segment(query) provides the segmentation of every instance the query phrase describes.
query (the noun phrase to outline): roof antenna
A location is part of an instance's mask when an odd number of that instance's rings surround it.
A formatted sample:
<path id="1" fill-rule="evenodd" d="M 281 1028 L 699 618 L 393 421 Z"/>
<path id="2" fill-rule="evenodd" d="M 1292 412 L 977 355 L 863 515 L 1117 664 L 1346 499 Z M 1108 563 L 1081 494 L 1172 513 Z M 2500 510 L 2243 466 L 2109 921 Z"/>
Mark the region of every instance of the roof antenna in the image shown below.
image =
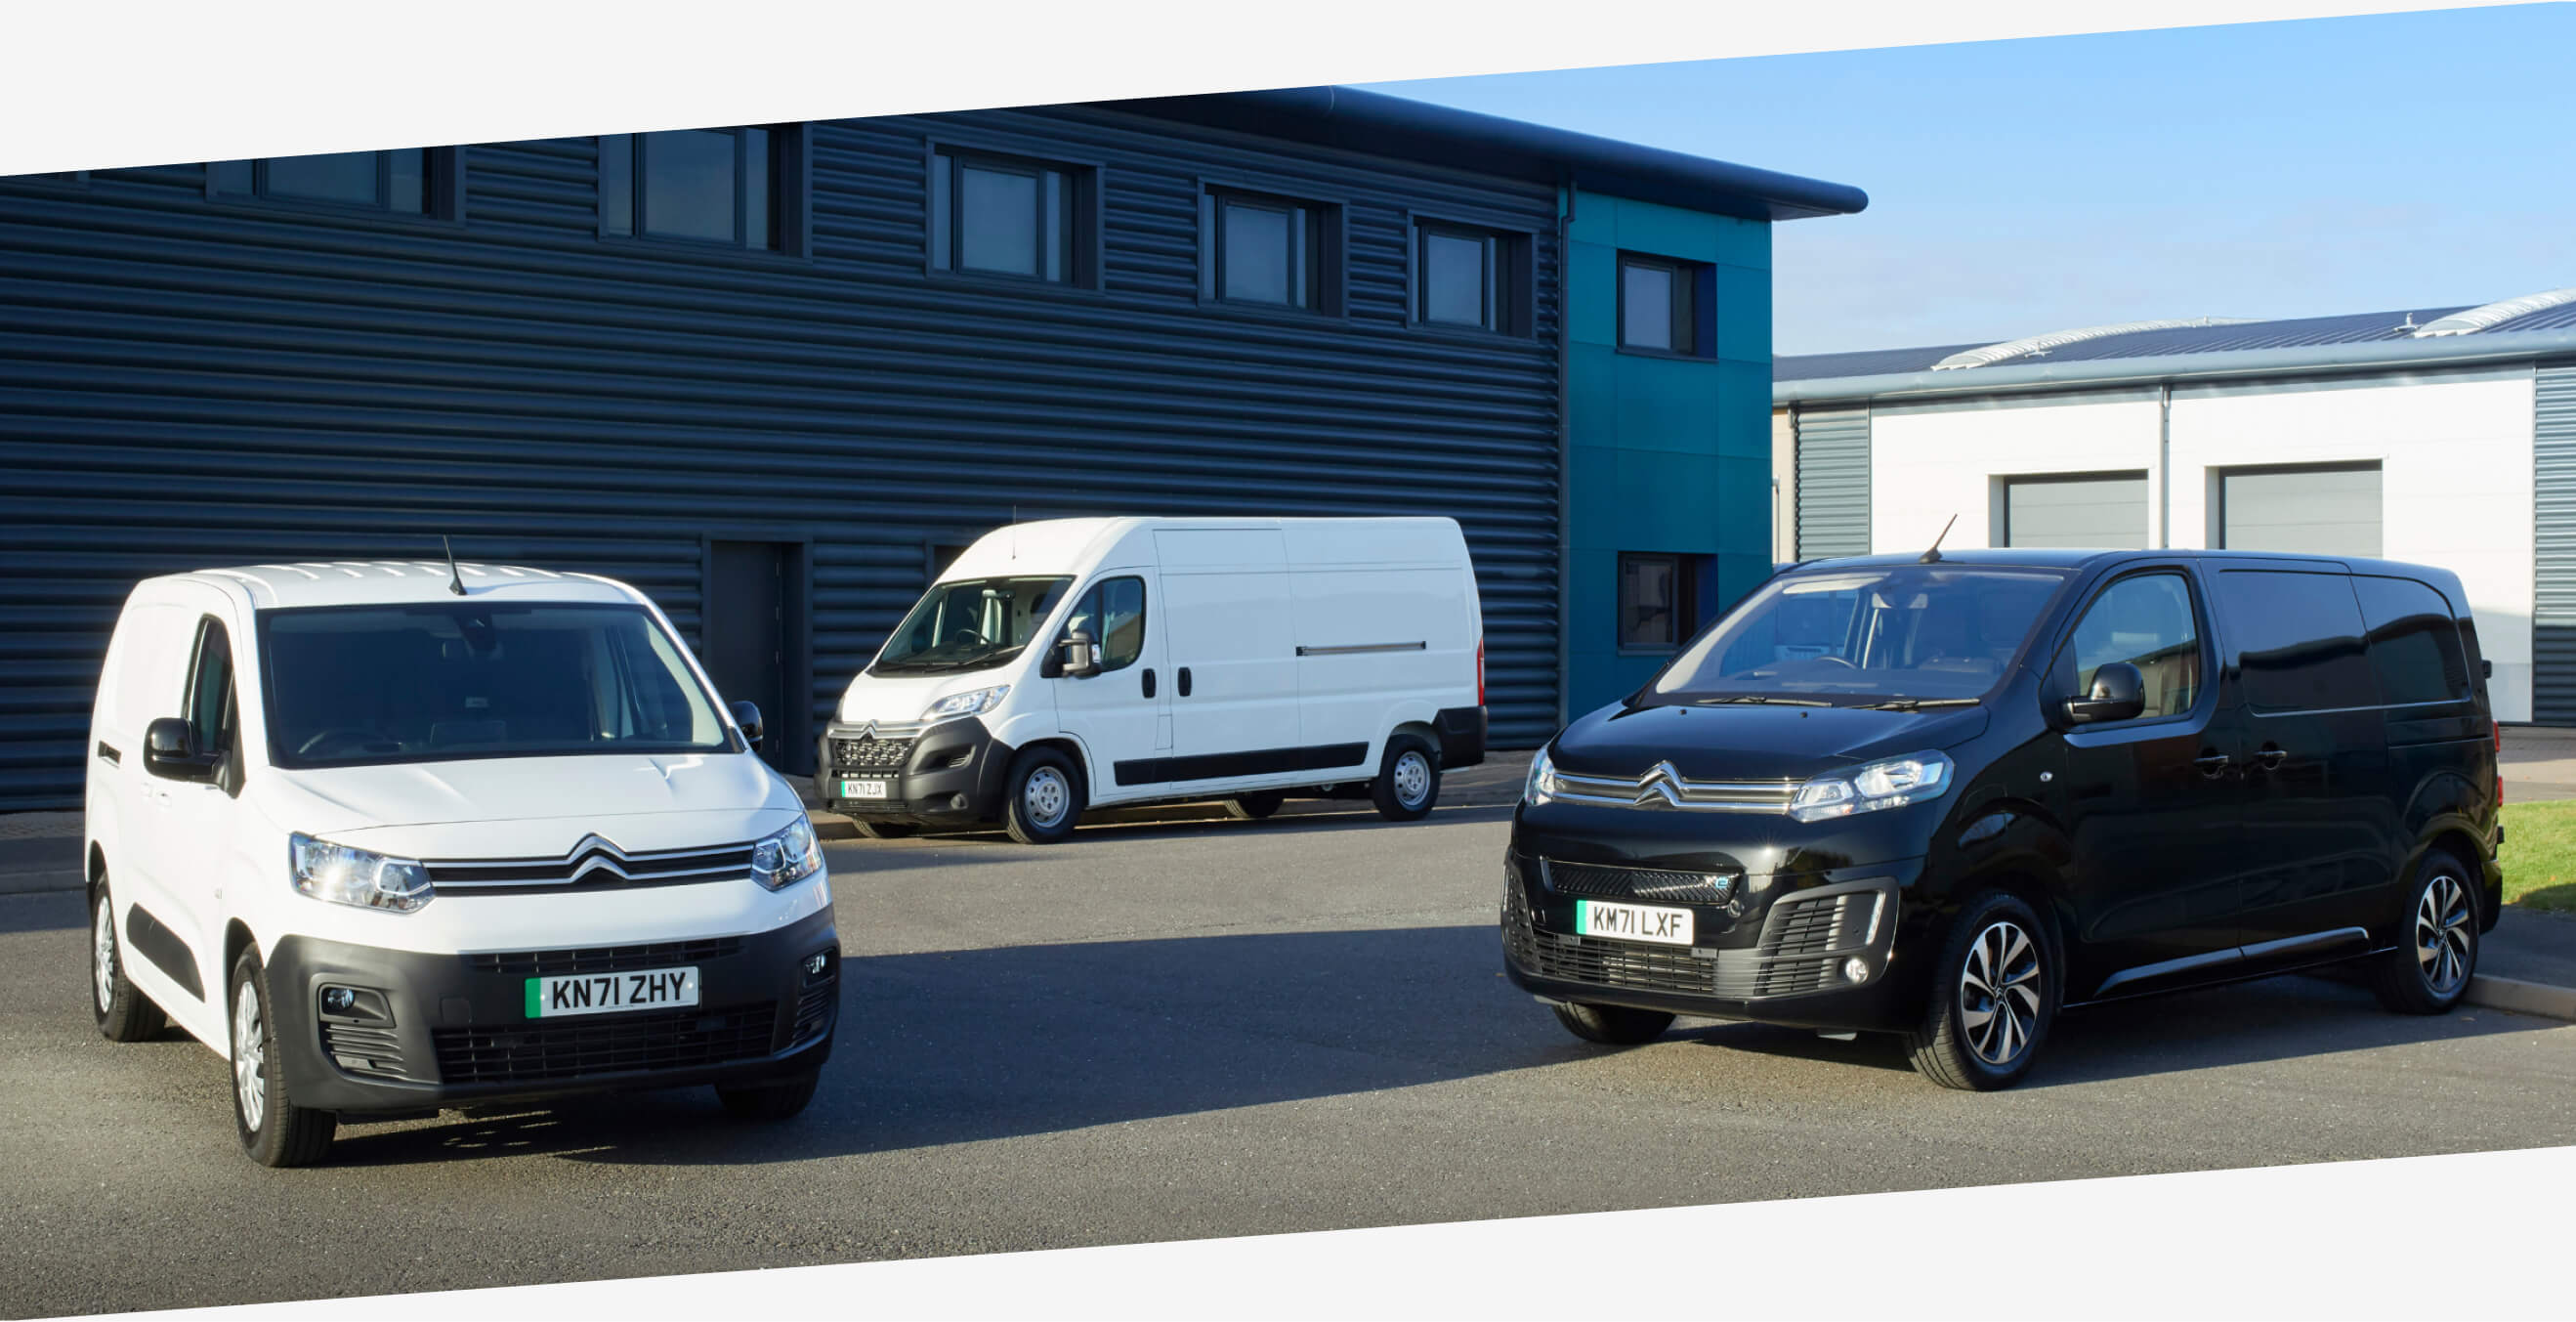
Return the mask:
<path id="1" fill-rule="evenodd" d="M 451 572 L 450 592 L 461 597 L 468 595 L 466 589 L 461 580 L 461 573 L 454 558 L 452 548 L 447 537 L 442 535 L 442 546 L 449 561 Z"/>
<path id="2" fill-rule="evenodd" d="M 1918 563 L 1935 563 L 1941 560 L 1939 549 L 1941 541 L 1946 538 L 1946 534 L 1955 523 L 1957 515 L 1954 513 L 1935 540 L 1932 546 L 1919 558 Z"/>

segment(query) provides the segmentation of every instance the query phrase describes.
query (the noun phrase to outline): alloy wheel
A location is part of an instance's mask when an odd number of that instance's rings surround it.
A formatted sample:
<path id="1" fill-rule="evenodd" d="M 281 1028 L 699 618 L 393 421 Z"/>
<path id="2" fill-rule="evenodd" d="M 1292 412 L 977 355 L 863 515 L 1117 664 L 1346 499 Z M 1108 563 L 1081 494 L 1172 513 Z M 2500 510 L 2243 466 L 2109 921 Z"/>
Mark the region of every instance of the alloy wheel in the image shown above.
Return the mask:
<path id="1" fill-rule="evenodd" d="M 1040 828 L 1051 828 L 1062 821 L 1070 807 L 1072 796 L 1070 784 L 1061 771 L 1053 767 L 1041 766 L 1030 772 L 1023 789 L 1023 803 L 1030 821 Z"/>
<path id="2" fill-rule="evenodd" d="M 93 932 L 93 972 L 94 992 L 99 1010 L 104 1014 L 113 1008 L 117 970 L 117 957 L 112 904 L 106 894 L 101 894 L 95 904 Z"/>
<path id="3" fill-rule="evenodd" d="M 233 1061 L 237 1098 L 245 1127 L 255 1133 L 264 1121 L 265 1099 L 264 1076 L 265 1044 L 256 986 L 245 980 L 237 990 L 233 1022 Z"/>
<path id="4" fill-rule="evenodd" d="M 2449 873 L 2439 873 L 2429 880 L 2419 899 L 2414 924 L 2416 955 L 2427 986 L 2438 996 L 2449 996 L 2466 981 L 2470 969 L 2473 915 L 2465 886 Z"/>
<path id="5" fill-rule="evenodd" d="M 1427 758 L 1420 751 L 1408 750 L 1399 756 L 1393 770 L 1393 782 L 1397 799 L 1407 810 L 1422 805 L 1430 791 L 1431 771 Z"/>
<path id="6" fill-rule="evenodd" d="M 2009 1065 L 2029 1047 L 2041 1004 L 2040 946 L 2017 923 L 2007 920 L 1994 922 L 1979 933 L 1963 962 L 1959 988 L 1961 1020 L 1971 1050 L 1984 1064 L 2000 1068 Z"/>

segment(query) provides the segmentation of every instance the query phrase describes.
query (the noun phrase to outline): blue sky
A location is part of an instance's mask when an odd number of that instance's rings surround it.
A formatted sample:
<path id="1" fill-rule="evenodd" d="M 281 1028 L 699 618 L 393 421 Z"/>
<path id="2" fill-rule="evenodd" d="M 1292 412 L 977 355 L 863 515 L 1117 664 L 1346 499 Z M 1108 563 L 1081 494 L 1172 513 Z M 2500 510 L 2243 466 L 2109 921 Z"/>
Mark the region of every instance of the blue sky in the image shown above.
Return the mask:
<path id="1" fill-rule="evenodd" d="M 2482 302 L 2576 283 L 2576 3 L 2551 4 L 1374 84 L 1375 90 L 1861 186 L 1872 199 L 1862 215 L 1795 221 L 1775 229 L 1775 350 L 1785 354 L 1995 340 L 2073 326 L 2164 316 L 2292 317 Z"/>

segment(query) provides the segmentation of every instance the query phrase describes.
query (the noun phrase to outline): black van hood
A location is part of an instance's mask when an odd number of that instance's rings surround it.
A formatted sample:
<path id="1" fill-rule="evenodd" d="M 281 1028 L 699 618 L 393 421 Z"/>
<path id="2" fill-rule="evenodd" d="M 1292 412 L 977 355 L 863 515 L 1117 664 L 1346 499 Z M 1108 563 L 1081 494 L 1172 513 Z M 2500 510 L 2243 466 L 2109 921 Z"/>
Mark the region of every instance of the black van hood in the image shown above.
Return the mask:
<path id="1" fill-rule="evenodd" d="M 1798 780 L 1873 759 L 1953 746 L 1983 732 L 1991 718 L 1983 704 L 1971 707 L 1943 707 L 1918 712 L 1778 705 L 1607 707 L 1575 720 L 1555 739 L 1550 757 L 1559 769 L 1573 774 L 1636 777 L 1664 761 L 1685 778 L 1696 780 Z"/>

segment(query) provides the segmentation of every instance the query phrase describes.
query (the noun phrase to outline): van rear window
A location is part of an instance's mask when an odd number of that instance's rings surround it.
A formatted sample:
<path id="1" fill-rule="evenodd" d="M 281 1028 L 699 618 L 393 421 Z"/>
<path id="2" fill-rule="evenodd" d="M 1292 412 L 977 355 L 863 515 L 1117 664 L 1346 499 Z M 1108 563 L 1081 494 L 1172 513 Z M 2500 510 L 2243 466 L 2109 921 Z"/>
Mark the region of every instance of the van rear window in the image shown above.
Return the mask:
<path id="1" fill-rule="evenodd" d="M 2457 624 L 2448 602 L 2432 588 L 2417 580 L 2357 575 L 2353 582 L 2367 628 L 2367 652 L 2384 704 L 2397 705 L 2458 701 L 2469 698 L 2471 689 L 2467 662 Z"/>

